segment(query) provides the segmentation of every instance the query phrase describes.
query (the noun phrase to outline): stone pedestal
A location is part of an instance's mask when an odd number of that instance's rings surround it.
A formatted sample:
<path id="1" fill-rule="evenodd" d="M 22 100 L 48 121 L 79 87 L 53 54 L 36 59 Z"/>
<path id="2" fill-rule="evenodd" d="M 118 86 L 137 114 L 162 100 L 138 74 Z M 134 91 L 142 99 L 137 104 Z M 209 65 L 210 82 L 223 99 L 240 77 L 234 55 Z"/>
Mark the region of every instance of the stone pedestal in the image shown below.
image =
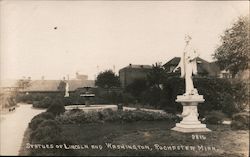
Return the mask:
<path id="1" fill-rule="evenodd" d="M 183 110 L 182 114 L 183 120 L 179 123 L 176 124 L 176 127 L 175 127 L 170 130 L 187 133 L 196 132 L 205 132 L 212 131 L 207 128 L 206 129 L 206 124 L 202 124 L 198 119 L 199 114 L 198 113 L 197 109 L 198 103 L 201 103 L 205 101 L 203 98 L 203 95 L 181 95 L 177 96 L 176 102 L 180 102 L 183 106 Z"/>

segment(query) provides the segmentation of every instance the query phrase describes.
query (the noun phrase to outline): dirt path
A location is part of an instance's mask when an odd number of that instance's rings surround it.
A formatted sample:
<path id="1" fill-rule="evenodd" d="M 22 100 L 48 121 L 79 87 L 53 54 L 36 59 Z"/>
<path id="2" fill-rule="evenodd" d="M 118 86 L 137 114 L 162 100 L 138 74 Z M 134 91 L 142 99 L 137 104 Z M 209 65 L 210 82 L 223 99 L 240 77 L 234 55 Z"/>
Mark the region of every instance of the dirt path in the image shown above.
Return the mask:
<path id="1" fill-rule="evenodd" d="M 28 126 L 28 124 L 34 116 L 44 111 L 45 110 L 41 110 L 32 108 L 32 105 L 28 104 L 20 104 L 19 103 L 20 107 L 16 108 L 16 110 L 7 114 L 1 115 L 0 128 L 0 155 L 17 155 L 21 145 L 23 137 L 25 131 Z"/>

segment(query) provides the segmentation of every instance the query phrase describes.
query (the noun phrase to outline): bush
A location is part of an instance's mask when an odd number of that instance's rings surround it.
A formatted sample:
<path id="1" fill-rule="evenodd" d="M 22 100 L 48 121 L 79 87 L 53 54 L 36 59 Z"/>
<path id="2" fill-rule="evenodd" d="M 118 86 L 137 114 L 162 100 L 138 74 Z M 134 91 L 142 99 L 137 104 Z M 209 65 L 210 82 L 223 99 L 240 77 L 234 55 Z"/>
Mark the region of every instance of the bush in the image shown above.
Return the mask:
<path id="1" fill-rule="evenodd" d="M 226 117 L 225 114 L 220 111 L 211 111 L 205 118 L 205 122 L 208 124 L 220 124 L 222 123 L 224 118 Z"/>
<path id="2" fill-rule="evenodd" d="M 42 121 L 37 128 L 37 129 L 32 131 L 30 138 L 31 142 L 36 143 L 43 142 L 41 141 L 45 142 L 41 144 L 44 144 L 53 143 L 55 139 L 59 139 L 60 137 L 60 131 L 61 131 L 55 120 L 50 120 L 52 119 L 47 120 L 43 119 Z"/>
<path id="3" fill-rule="evenodd" d="M 52 101 L 53 100 L 49 97 L 47 96 L 40 101 L 37 102 L 39 103 L 35 102 L 37 103 L 33 103 L 33 107 L 38 108 L 47 108 L 51 105 Z"/>
<path id="4" fill-rule="evenodd" d="M 90 112 L 86 113 L 82 111 L 80 112 L 71 113 L 69 112 L 64 114 L 57 117 L 56 116 L 56 120 L 63 124 L 78 124 L 94 122 L 100 122 L 107 121 L 112 122 L 116 121 L 125 122 L 144 121 L 164 120 L 167 120 L 178 121 L 179 118 L 177 116 L 170 114 L 164 114 L 152 112 L 138 110 L 130 111 L 113 111 L 110 109 L 105 109 L 105 110 L 98 112 Z"/>
<path id="5" fill-rule="evenodd" d="M 60 99 L 54 99 L 52 102 L 52 103 L 47 110 L 47 112 L 49 112 L 55 115 L 59 115 L 65 112 L 64 102 Z"/>
<path id="6" fill-rule="evenodd" d="M 45 120 L 54 119 L 54 115 L 50 113 L 46 112 L 42 112 L 44 113 L 39 114 L 32 118 L 31 122 L 29 124 L 29 128 L 31 128 L 33 130 L 37 129 L 40 123 L 44 121 Z"/>
<path id="7" fill-rule="evenodd" d="M 162 99 L 166 99 L 163 97 L 163 93 L 161 89 L 157 87 L 154 87 L 150 88 L 144 91 L 141 95 L 140 99 L 139 99 L 141 103 L 146 104 L 150 104 L 148 105 L 155 107 L 153 108 L 158 108 L 162 105 L 162 101 L 165 101 Z"/>
<path id="8" fill-rule="evenodd" d="M 233 115 L 231 126 L 232 129 L 236 130 L 240 130 L 243 129 L 241 130 L 249 129 L 249 113 L 240 113 Z"/>
<path id="9" fill-rule="evenodd" d="M 207 112 L 214 110 L 220 110 L 229 116 L 242 110 L 242 105 L 246 100 L 246 85 L 241 82 L 231 82 L 227 79 L 215 78 L 211 78 L 205 77 L 207 78 L 194 78 L 194 85 L 197 89 L 200 95 L 204 95 L 205 102 L 199 105 L 198 106 L 199 113 L 201 117 L 205 117 Z M 177 77 L 169 77 L 164 84 L 163 93 L 164 97 L 167 101 L 165 108 L 172 108 L 174 111 L 181 112 L 182 108 L 181 104 L 176 102 L 177 95 L 182 95 L 185 91 L 185 86 L 184 79 Z"/>
<path id="10" fill-rule="evenodd" d="M 137 98 L 133 97 L 130 93 L 123 93 L 122 98 L 123 103 L 126 105 L 133 103 L 135 103 L 136 99 Z"/>

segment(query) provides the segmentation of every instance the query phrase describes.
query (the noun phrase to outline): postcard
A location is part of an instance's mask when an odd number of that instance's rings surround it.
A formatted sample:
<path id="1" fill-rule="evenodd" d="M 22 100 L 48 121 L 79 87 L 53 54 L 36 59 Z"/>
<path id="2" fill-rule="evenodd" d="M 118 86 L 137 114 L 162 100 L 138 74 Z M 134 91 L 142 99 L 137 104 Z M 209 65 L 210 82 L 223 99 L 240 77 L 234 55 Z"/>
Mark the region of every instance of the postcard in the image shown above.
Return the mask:
<path id="1" fill-rule="evenodd" d="M 32 0 L 0 0 L 0 74 L 0 103 L 0 155 L 25 156 L 215 156 L 226 157 L 230 156 L 249 157 L 249 78 L 250 74 L 249 65 L 249 1 L 129 1 L 123 0 L 119 1 L 51 0 L 36 1 Z"/>

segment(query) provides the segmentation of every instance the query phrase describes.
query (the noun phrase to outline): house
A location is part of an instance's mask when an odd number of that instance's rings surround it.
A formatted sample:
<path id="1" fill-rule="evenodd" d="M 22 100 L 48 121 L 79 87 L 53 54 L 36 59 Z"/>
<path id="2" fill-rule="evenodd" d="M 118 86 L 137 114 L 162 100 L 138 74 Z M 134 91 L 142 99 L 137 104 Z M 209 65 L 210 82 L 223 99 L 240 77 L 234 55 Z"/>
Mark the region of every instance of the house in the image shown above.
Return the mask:
<path id="1" fill-rule="evenodd" d="M 153 66 L 147 65 L 135 65 L 129 64 L 129 65 L 119 70 L 119 76 L 121 84 L 121 87 L 124 88 L 128 85 L 132 83 L 134 80 L 139 79 L 145 79 L 148 73 L 151 71 L 152 67 Z"/>
<path id="2" fill-rule="evenodd" d="M 215 77 L 219 77 L 219 76 L 221 72 L 219 66 L 214 62 L 209 62 L 199 57 L 197 59 L 197 66 L 198 76 L 204 76 Z M 165 64 L 163 66 L 168 73 L 172 73 L 175 67 L 179 64 L 180 60 L 180 57 L 175 57 L 169 61 Z"/>

